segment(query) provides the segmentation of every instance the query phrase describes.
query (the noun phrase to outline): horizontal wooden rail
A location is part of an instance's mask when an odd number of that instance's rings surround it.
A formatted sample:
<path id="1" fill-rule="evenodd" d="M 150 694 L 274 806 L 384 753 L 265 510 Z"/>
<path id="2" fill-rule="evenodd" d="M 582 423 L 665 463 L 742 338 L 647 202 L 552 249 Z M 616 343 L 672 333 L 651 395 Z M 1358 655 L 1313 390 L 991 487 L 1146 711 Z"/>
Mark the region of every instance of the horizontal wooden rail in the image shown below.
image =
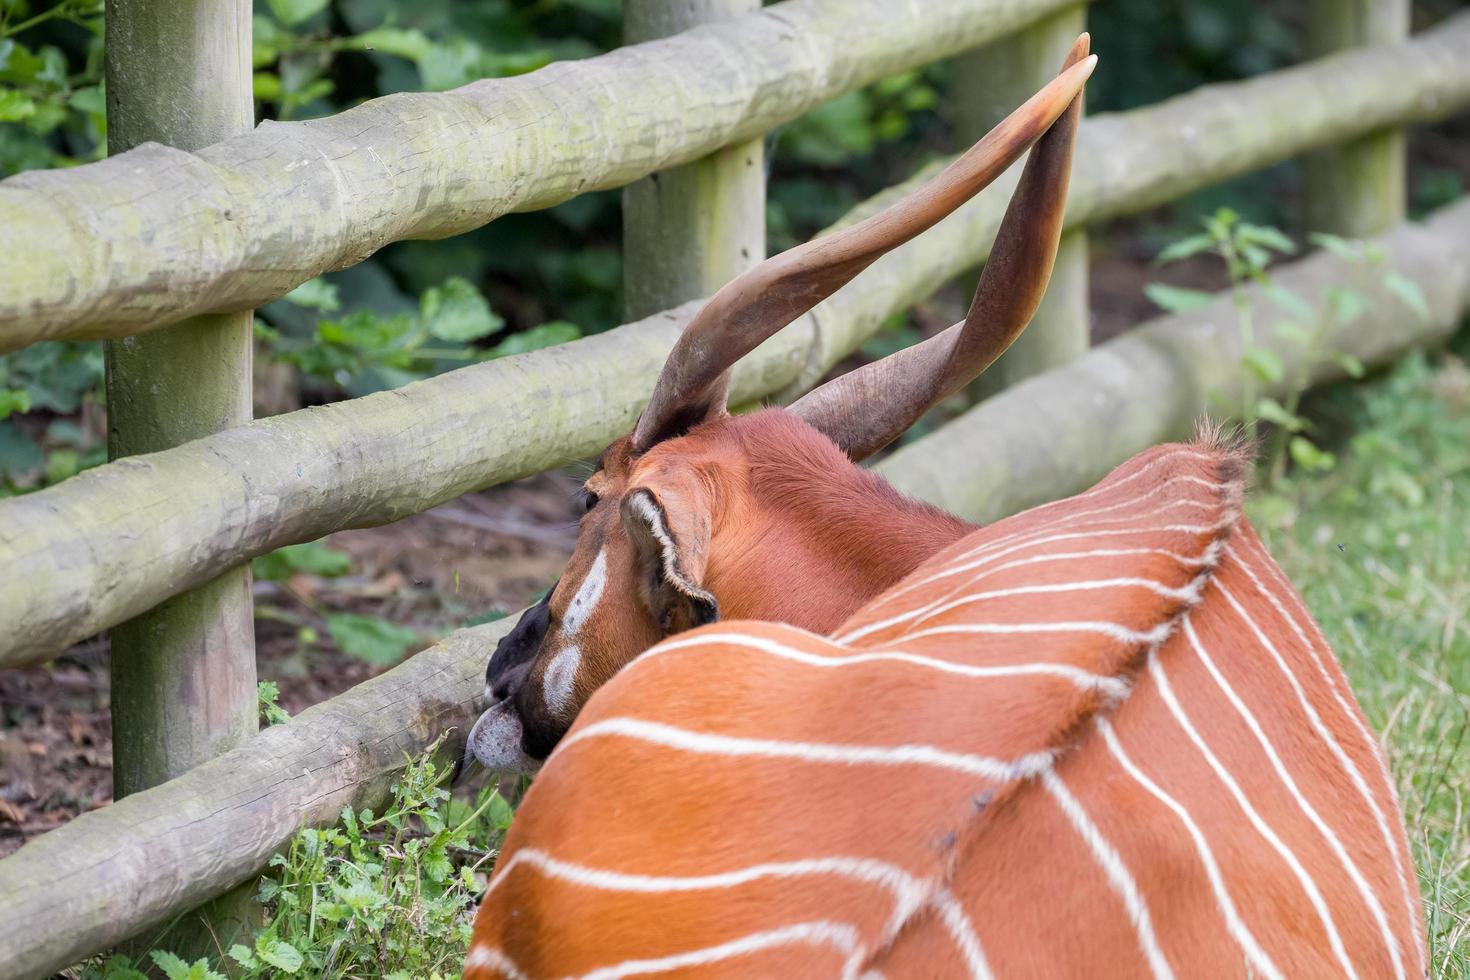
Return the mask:
<path id="1" fill-rule="evenodd" d="M 564 346 L 466 368 L 392 391 L 259 421 L 163 452 L 108 464 L 37 493 L 0 502 L 0 568 L 14 569 L 0 596 L 0 667 L 48 656 L 258 554 L 341 529 L 387 523 L 472 490 L 595 454 L 631 427 L 670 346 L 695 308 L 692 304 Z M 1071 226 L 1137 209 L 1392 122 L 1439 118 L 1470 106 L 1470 15 L 1466 13 L 1404 45 L 1338 56 L 1248 82 L 1212 86 L 1147 109 L 1090 118 L 1082 126 L 1068 212 Z M 763 345 L 737 367 L 735 396 L 743 401 L 806 389 L 874 332 L 888 315 L 907 308 L 985 257 L 1017 174 L 1015 169 L 937 228 L 889 254 L 823 305 Z M 854 210 L 853 221 L 893 196 L 888 192 Z"/>
<path id="2" fill-rule="evenodd" d="M 0 183 L 0 353 L 40 340 L 118 337 L 154 328 L 194 314 L 254 308 L 321 272 L 353 265 L 392 241 L 462 234 L 508 212 L 544 208 L 589 190 L 615 187 L 761 134 L 846 91 L 998 38 L 1074 0 L 788 0 L 755 14 L 581 61 L 557 63 L 525 76 L 481 81 L 444 94 L 396 93 L 322 120 L 263 124 L 254 132 L 191 154 L 152 145 L 83 168 L 25 173 Z"/>
<path id="3" fill-rule="evenodd" d="M 0 977 L 39 977 L 248 879 L 300 825 L 331 823 L 343 805 L 378 806 L 405 754 L 419 750 L 449 725 L 463 731 L 482 692 L 486 659 L 511 620 L 459 632 L 394 669 L 257 736 L 249 743 L 171 782 L 88 814 L 39 838 L 0 862 Z M 1240 340 L 1230 299 L 1224 298 L 1200 312 L 1156 319 L 1065 366 L 1027 380 L 885 461 L 880 469 L 899 486 L 974 518 L 989 519 L 1081 489 L 1120 460 L 1160 440 L 1181 436 L 1215 396 L 1235 397 L 1240 383 Z M 1369 306 L 1351 330 L 1334 332 L 1327 343 L 1376 364 L 1397 356 L 1409 347 L 1447 337 L 1470 307 L 1470 207 L 1469 201 L 1444 209 L 1424 226 L 1404 226 L 1378 239 L 1390 263 L 1423 289 L 1432 316 L 1423 320 L 1393 296 L 1369 290 Z M 1277 272 L 1278 283 L 1311 300 L 1327 283 L 1363 285 L 1363 268 L 1320 254 Z M 1264 336 L 1290 370 L 1298 364 L 1296 347 Z M 1254 299 L 1257 324 L 1271 324 L 1272 300 Z"/>

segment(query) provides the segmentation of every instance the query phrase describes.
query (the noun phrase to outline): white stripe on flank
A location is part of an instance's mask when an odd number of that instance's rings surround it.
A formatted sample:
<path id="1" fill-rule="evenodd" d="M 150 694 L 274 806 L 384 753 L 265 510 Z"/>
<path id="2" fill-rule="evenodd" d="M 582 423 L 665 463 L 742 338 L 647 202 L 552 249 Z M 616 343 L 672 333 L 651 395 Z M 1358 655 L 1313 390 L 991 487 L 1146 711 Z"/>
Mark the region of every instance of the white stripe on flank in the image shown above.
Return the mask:
<path id="1" fill-rule="evenodd" d="M 1128 685 L 1117 678 L 1093 673 L 1066 663 L 1037 662 L 1012 665 L 975 666 L 899 651 L 877 651 L 846 655 L 817 655 L 759 637 L 736 633 L 702 633 L 698 636 L 662 643 L 640 656 L 627 670 L 667 653 L 692 651 L 718 653 L 721 646 L 735 646 L 756 651 L 808 666 L 833 669 L 875 662 L 895 662 L 977 679 L 1031 676 L 1051 676 L 1066 680 L 1083 690 L 1098 690 L 1116 700 L 1128 694 Z"/>
<path id="2" fill-rule="evenodd" d="M 1203 647 L 1192 627 L 1186 621 L 1186 627 L 1191 643 L 1216 682 L 1245 721 L 1266 754 L 1279 778 L 1289 791 L 1302 811 L 1316 827 L 1344 867 L 1381 932 L 1393 963 L 1395 976 L 1401 980 L 1405 977 L 1400 946 L 1397 935 L 1390 928 L 1381 902 L 1338 837 L 1303 794 L 1258 722 L 1220 672 Z M 1214 585 L 1251 630 L 1257 641 L 1265 647 L 1290 684 L 1301 706 L 1324 743 L 1366 795 L 1361 775 L 1352 764 L 1306 697 L 1305 693 L 1279 653 L 1225 586 L 1217 580 Z"/>
<path id="3" fill-rule="evenodd" d="M 1122 577 L 1118 578 L 1022 586 L 969 594 L 946 602 L 914 618 L 915 624 L 968 604 L 1026 595 L 1089 591 L 1114 588 L 1142 588 L 1164 597 L 1193 603 L 1198 599 L 1200 583 L 1193 582 L 1183 587 L 1172 587 L 1154 580 L 1140 577 Z"/>
<path id="4" fill-rule="evenodd" d="M 1154 976 L 1160 980 L 1172 980 L 1174 975 L 1157 942 L 1147 904 L 1121 857 L 1111 843 L 1105 838 L 1077 799 L 1072 795 L 1059 775 L 1052 768 L 1041 773 L 1041 783 L 1050 795 L 1057 801 L 1068 820 L 1087 845 L 1115 891 L 1123 901 L 1128 916 L 1135 928 L 1140 946 Z"/>
<path id="5" fill-rule="evenodd" d="M 930 888 L 913 875 L 896 865 L 874 859 L 850 857 L 831 857 L 759 864 L 727 872 L 692 876 L 659 876 L 625 873 L 588 867 L 559 859 L 534 848 L 518 849 L 503 869 L 498 869 L 485 893 L 487 898 L 518 865 L 526 864 L 544 874 L 582 887 L 610 891 L 652 894 L 734 888 L 764 879 L 804 877 L 814 875 L 835 875 L 858 882 L 880 886 L 892 894 L 894 909 L 884 938 L 886 942 L 927 901 Z"/>
<path id="6" fill-rule="evenodd" d="M 465 969 L 488 969 L 495 970 L 513 980 L 529 980 L 528 976 L 500 950 L 481 945 L 476 945 L 471 947 L 466 957 Z"/>
<path id="7" fill-rule="evenodd" d="M 1316 884 L 1295 855 L 1268 824 L 1261 817 L 1233 777 L 1205 742 L 1188 717 L 1174 694 L 1159 657 L 1155 655 L 1148 658 L 1148 668 L 1158 687 L 1161 697 L 1177 722 L 1229 792 L 1254 828 L 1285 861 L 1299 882 L 1318 915 L 1335 956 L 1346 975 L 1355 979 L 1358 975 L 1349 959 L 1331 914 Z M 1190 621 L 1185 619 L 1185 630 L 1192 633 Z"/>
<path id="8" fill-rule="evenodd" d="M 992 623 L 944 625 L 921 630 L 905 635 L 903 640 L 911 640 L 940 635 L 971 634 L 1009 635 L 1014 634 L 1040 634 L 1074 632 L 1093 633 L 1104 635 L 1128 644 L 1156 644 L 1167 638 L 1174 626 L 1173 620 L 1147 631 L 1134 631 L 1120 624 L 1102 621 L 1062 621 L 1053 623 L 1035 623 L 1001 624 Z"/>
<path id="9" fill-rule="evenodd" d="M 1227 887 L 1215 858 L 1202 832 L 1186 809 L 1138 768 L 1128 756 L 1111 724 L 1103 717 L 1098 717 L 1096 724 L 1112 754 L 1128 774 L 1148 792 L 1171 810 L 1190 834 L 1213 891 L 1217 905 L 1226 923 L 1227 929 L 1240 946 L 1254 970 L 1271 980 L 1284 980 L 1283 976 L 1241 919 Z"/>
<path id="10" fill-rule="evenodd" d="M 1198 567 L 1207 563 L 1202 556 L 1187 556 L 1163 548 L 1116 548 L 1073 552 L 1052 553 L 1034 556 L 1004 563 L 975 576 L 966 585 L 975 584 L 1003 571 L 1033 564 L 1060 561 L 1074 561 L 1102 557 L 1115 557 L 1153 555 L 1169 558 L 1182 565 Z M 836 642 L 846 644 L 877 631 L 900 624 L 927 612 L 950 597 L 946 596 L 929 604 L 859 628 L 835 638 Z"/>
<path id="11" fill-rule="evenodd" d="M 1010 781 L 1034 776 L 1051 765 L 1054 753 L 1043 751 L 1029 754 L 1013 761 L 953 752 L 930 745 L 871 746 L 781 741 L 696 732 L 660 723 L 625 717 L 615 717 L 593 723 L 560 743 L 556 751 L 561 752 L 580 742 L 607 736 L 623 737 L 697 754 L 739 757 L 786 758 L 808 762 L 853 765 L 923 765 L 970 774 L 997 781 Z"/>
<path id="12" fill-rule="evenodd" d="M 973 980 L 992 980 L 993 975 L 967 913 L 949 890 L 941 888 L 930 901 L 938 910 L 941 918 L 964 957 Z"/>
<path id="13" fill-rule="evenodd" d="M 963 572 L 985 567 L 994 560 L 1029 548 L 1063 541 L 1127 535 L 1141 535 L 1169 532 L 1200 534 L 1217 532 L 1233 525 L 1239 518 L 1233 511 L 1222 520 L 1211 525 L 1189 525 L 1173 524 L 1148 527 L 1132 527 L 1096 530 L 1079 530 L 1023 541 L 1001 551 L 958 565 L 950 566 L 902 589 L 896 589 L 884 594 L 874 603 L 875 607 L 886 606 L 900 594 L 922 585 Z M 973 584 L 972 580 L 960 585 L 944 596 L 919 609 L 920 613 L 954 596 L 961 589 Z M 849 640 L 860 634 L 850 633 L 842 638 Z"/>
<path id="14" fill-rule="evenodd" d="M 1336 666 L 1335 657 L 1326 664 L 1318 648 L 1273 591 L 1267 589 L 1243 554 L 1229 545 L 1226 552 L 1247 575 L 1258 590 L 1289 625 L 1304 649 L 1308 652 L 1343 713 L 1349 720 L 1378 766 L 1378 775 L 1388 792 L 1392 814 L 1400 813 L 1399 802 L 1387 764 L 1378 742 L 1359 711 L 1344 692 L 1346 681 L 1340 670 L 1332 671 L 1328 665 Z M 1359 780 L 1355 780 L 1372 809 L 1385 844 L 1389 848 L 1400 883 L 1402 896 L 1416 947 L 1422 947 L 1424 942 L 1422 917 L 1415 899 L 1417 880 L 1406 868 L 1404 848 L 1406 844 L 1401 835 L 1393 833 L 1376 795 Z M 1326 640 L 1317 633 L 1321 649 L 1327 649 Z M 1269 570 L 1275 565 L 1265 554 L 1265 567 Z M 1279 572 L 1272 575 L 1281 583 L 1285 581 Z M 1308 613 L 1303 610 L 1309 624 L 1316 628 Z"/>
<path id="15" fill-rule="evenodd" d="M 1062 523 L 1019 531 L 998 537 L 950 559 L 954 564 L 915 581 L 899 586 L 884 594 L 883 602 L 897 598 L 923 586 L 973 568 L 981 567 L 989 561 L 1022 548 L 1051 541 L 1090 537 L 1095 535 L 1167 531 L 1200 532 L 1220 529 L 1214 526 L 1164 525 L 1138 527 L 1139 522 L 1158 517 L 1165 511 L 1180 507 L 1218 506 L 1218 501 L 1174 500 L 1163 504 L 1147 515 L 1121 514 L 1090 523 L 1077 524 L 1079 519 L 1121 509 L 1145 498 L 1140 497 L 1115 505 L 1071 516 Z M 1045 534 L 1059 526 L 1075 528 L 1075 532 L 1066 535 L 1037 539 L 1036 535 Z M 1132 527 L 1096 530 L 1092 525 L 1096 523 L 1109 523 L 1115 521 L 1130 521 Z M 1168 486 L 1162 483 L 1145 497 Z"/>
<path id="16" fill-rule="evenodd" d="M 624 977 L 704 966 L 733 958 L 797 943 L 832 947 L 846 957 L 843 977 L 856 977 L 865 952 L 860 945 L 858 933 L 851 925 L 823 920 L 796 924 L 756 933 L 718 945 L 653 959 L 627 961 L 583 974 L 581 980 L 614 980 Z"/>

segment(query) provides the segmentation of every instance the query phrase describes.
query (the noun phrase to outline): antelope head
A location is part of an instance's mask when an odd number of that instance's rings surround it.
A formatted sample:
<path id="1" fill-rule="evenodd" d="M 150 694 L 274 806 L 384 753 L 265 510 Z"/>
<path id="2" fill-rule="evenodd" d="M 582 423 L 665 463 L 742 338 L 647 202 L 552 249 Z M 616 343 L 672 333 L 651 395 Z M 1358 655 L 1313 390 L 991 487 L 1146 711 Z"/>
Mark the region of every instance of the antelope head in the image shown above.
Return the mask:
<path id="1" fill-rule="evenodd" d="M 774 257 L 722 287 L 695 316 L 674 347 L 634 431 L 607 448 L 585 485 L 579 543 L 560 580 L 502 639 L 487 668 L 488 709 L 473 728 L 466 752 L 494 771 L 529 773 L 539 767 L 595 690 L 635 657 L 668 635 L 725 618 L 777 620 L 825 633 L 969 527 L 958 519 L 905 499 L 874 475 L 854 465 L 894 440 L 929 408 L 958 391 L 994 361 L 1029 323 L 1048 282 L 1060 235 L 1082 86 L 1096 64 L 1083 34 L 1057 77 L 926 185 L 875 216 Z M 987 185 L 1030 148 L 1031 152 L 965 320 L 937 336 L 828 382 L 786 408 L 733 416 L 726 411 L 731 367 L 740 357 L 841 287 L 883 254 L 928 229 Z"/>

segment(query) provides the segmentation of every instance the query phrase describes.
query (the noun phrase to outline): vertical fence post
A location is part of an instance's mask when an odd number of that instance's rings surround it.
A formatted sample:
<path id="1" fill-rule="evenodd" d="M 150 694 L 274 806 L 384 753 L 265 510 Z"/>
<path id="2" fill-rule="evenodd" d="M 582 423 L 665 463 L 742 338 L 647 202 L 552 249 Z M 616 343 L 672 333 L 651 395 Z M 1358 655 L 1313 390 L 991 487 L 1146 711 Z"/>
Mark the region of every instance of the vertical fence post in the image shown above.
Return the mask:
<path id="1" fill-rule="evenodd" d="M 168 780 L 237 745 L 257 730 L 256 671 L 249 566 L 231 571 L 111 630 L 114 793 L 119 798 Z M 252 129 L 251 0 L 107 0 L 106 72 L 109 153 L 117 154 L 148 140 L 191 151 Z M 108 343 L 105 356 L 110 458 L 160 450 L 246 422 L 251 418 L 252 313 L 199 316 L 169 328 Z M 202 929 L 184 926 L 196 938 L 239 920 L 239 901 L 217 903 Z M 227 213 L 211 216 L 223 225 L 231 219 Z"/>
<path id="2" fill-rule="evenodd" d="M 762 139 L 725 147 L 702 160 L 653 174 L 626 187 L 623 198 L 623 245 L 625 313 L 631 321 L 692 299 L 703 297 L 765 258 L 765 171 Z M 731 18 L 761 9 L 759 0 L 624 0 L 624 42 L 634 44 L 670 35 L 703 24 Z"/>
<path id="3" fill-rule="evenodd" d="M 1386 130 L 1343 145 L 1309 155 L 1305 160 L 1304 181 L 1305 218 L 1307 229 L 1360 238 L 1385 231 L 1405 220 L 1407 191 L 1405 139 L 1403 130 Z M 1309 0 L 1306 30 L 1306 49 L 1309 57 L 1318 57 L 1349 48 L 1396 42 L 1409 37 L 1411 0 Z"/>
<path id="4" fill-rule="evenodd" d="M 951 99 L 957 143 L 967 147 L 1054 77 L 1073 42 L 1085 28 L 1085 3 L 1052 14 L 1022 31 L 954 59 Z M 1004 355 L 971 388 L 979 396 L 995 393 L 1029 376 L 1070 361 L 1086 352 L 1090 345 L 1090 316 L 1088 298 L 1088 245 L 1086 231 L 1076 229 L 1062 236 L 1050 285 L 1029 327 Z"/>

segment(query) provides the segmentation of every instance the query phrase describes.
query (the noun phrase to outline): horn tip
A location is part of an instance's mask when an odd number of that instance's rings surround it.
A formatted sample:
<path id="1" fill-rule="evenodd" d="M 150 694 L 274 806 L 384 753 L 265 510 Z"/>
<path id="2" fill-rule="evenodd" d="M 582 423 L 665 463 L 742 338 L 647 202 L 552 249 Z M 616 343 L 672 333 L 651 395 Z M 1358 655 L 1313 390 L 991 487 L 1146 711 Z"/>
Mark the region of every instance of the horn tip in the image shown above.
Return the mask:
<path id="1" fill-rule="evenodd" d="M 1090 32 L 1083 32 L 1077 38 L 1068 53 L 1063 65 L 1063 71 L 1071 67 L 1090 55 Z"/>

